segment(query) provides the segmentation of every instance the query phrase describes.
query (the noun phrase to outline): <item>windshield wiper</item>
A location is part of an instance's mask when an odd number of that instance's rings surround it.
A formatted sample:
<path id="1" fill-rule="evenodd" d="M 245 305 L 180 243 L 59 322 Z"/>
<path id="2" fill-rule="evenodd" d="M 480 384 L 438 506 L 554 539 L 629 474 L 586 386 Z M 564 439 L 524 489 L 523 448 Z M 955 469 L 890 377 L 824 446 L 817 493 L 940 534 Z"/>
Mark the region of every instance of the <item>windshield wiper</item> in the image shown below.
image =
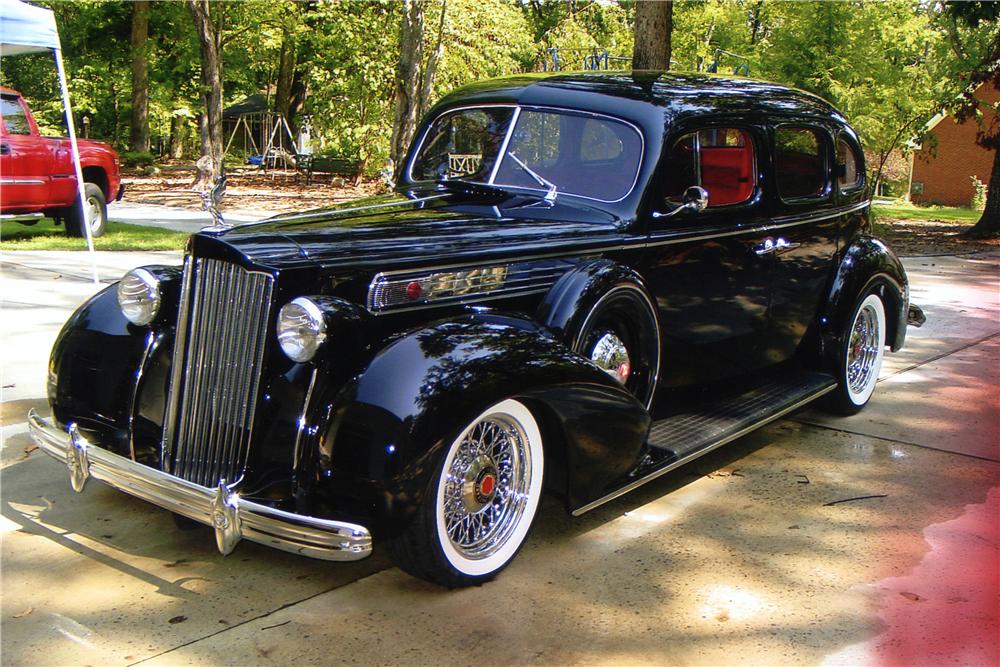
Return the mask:
<path id="1" fill-rule="evenodd" d="M 557 186 L 537 173 L 521 160 L 511 151 L 507 151 L 507 155 L 513 159 L 525 172 L 541 185 L 547 189 L 547 193 L 544 198 L 546 202 L 551 203 L 555 201 L 557 193 Z"/>

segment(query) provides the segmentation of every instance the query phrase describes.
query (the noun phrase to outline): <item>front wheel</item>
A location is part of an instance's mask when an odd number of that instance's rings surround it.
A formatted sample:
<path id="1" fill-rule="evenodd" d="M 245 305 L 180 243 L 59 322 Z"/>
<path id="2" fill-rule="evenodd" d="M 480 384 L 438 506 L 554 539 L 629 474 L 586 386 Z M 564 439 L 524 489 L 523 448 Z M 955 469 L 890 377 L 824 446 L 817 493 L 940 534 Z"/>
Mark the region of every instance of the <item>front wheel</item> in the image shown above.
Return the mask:
<path id="1" fill-rule="evenodd" d="M 388 545 L 394 559 L 401 569 L 413 575 L 451 588 L 482 583 L 495 577 L 514 557 L 524 542 L 536 513 L 542 489 L 544 457 L 540 430 L 529 409 L 518 401 L 508 399 L 494 405 L 478 416 L 458 434 L 440 461 L 418 514 L 405 531 Z"/>
<path id="2" fill-rule="evenodd" d="M 76 237 L 83 237 L 87 234 L 84 225 L 89 220 L 92 237 L 100 237 L 106 232 L 108 220 L 106 198 L 100 187 L 96 184 L 87 182 L 85 186 L 84 193 L 85 208 L 82 212 L 77 201 L 67 210 L 66 223 L 66 231 L 69 236 Z"/>
<path id="3" fill-rule="evenodd" d="M 834 395 L 834 409 L 842 414 L 856 414 L 866 405 L 875 389 L 882 365 L 886 332 L 886 319 L 884 306 L 880 297 L 874 293 L 868 293 L 855 308 L 852 318 L 848 320 L 849 326 L 842 335 L 841 351 L 837 375 L 838 385 Z"/>

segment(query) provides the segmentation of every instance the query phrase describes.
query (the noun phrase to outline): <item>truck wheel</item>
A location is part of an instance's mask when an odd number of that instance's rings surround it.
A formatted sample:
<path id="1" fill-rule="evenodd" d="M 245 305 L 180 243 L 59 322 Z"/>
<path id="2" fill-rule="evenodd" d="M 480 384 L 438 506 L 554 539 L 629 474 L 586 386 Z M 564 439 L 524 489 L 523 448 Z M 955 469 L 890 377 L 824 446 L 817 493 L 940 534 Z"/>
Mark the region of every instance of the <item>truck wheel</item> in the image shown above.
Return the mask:
<path id="1" fill-rule="evenodd" d="M 480 584 L 493 578 L 512 560 L 524 542 L 533 521 L 541 495 L 544 459 L 540 430 L 529 409 L 517 400 L 504 400 L 486 410 L 461 431 L 440 459 L 416 517 L 401 535 L 388 544 L 396 564 L 410 574 L 451 588 Z"/>
<path id="2" fill-rule="evenodd" d="M 107 207 L 105 195 L 98 185 L 89 182 L 85 183 L 84 196 L 86 207 L 86 216 L 80 209 L 79 202 L 67 209 L 66 224 L 66 231 L 69 236 L 76 237 L 85 237 L 84 219 L 89 219 L 91 227 L 91 235 L 96 238 L 102 236 L 107 228 Z"/>
<path id="3" fill-rule="evenodd" d="M 860 301 L 853 312 L 841 337 L 841 348 L 836 376 L 839 384 L 832 395 L 832 407 L 835 412 L 846 415 L 856 414 L 866 405 L 875 389 L 883 360 L 886 331 L 886 317 L 883 303 L 878 294 L 869 291 Z"/>

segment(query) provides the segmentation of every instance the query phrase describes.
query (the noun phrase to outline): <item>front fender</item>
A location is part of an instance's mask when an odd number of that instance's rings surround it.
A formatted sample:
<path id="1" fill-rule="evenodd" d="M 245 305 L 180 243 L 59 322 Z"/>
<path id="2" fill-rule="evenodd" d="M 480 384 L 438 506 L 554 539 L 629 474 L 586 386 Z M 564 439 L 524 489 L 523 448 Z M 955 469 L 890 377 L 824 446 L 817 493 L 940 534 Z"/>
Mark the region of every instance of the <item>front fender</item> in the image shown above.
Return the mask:
<path id="1" fill-rule="evenodd" d="M 319 409 L 329 415 L 316 442 L 311 479 L 316 486 L 311 496 L 329 504 L 326 510 L 333 515 L 343 512 L 366 519 L 384 537 L 403 528 L 421 503 L 440 458 L 457 433 L 486 407 L 509 397 L 520 400 L 529 406 L 542 428 L 546 451 L 546 476 L 564 483 L 572 504 L 580 482 L 601 489 L 633 466 L 645 441 L 650 418 L 636 400 L 604 372 L 528 320 L 494 315 L 476 315 L 437 323 L 399 337 L 375 355 L 365 371 Z"/>
<path id="2" fill-rule="evenodd" d="M 169 362 L 179 285 L 179 268 L 145 267 L 160 278 L 163 289 L 161 311 L 150 326 L 136 326 L 130 323 L 121 312 L 116 296 L 117 282 L 102 290 L 82 304 L 67 321 L 58 335 L 50 356 L 48 383 L 48 399 L 55 419 L 62 426 L 75 421 L 81 429 L 100 435 L 95 439 L 118 453 L 128 456 L 133 454 L 132 433 L 137 410 L 149 412 L 155 404 L 162 407 L 163 389 L 145 399 L 143 407 L 137 399 L 141 388 L 163 374 L 158 369 Z"/>
<path id="3" fill-rule="evenodd" d="M 833 280 L 820 321 L 828 355 L 839 349 L 839 336 L 849 325 L 848 320 L 862 295 L 873 289 L 879 292 L 886 309 L 888 331 L 885 339 L 892 350 L 896 351 L 903 347 L 906 334 L 909 291 L 905 270 L 895 253 L 881 240 L 873 237 L 863 237 L 854 241 L 845 251 Z"/>

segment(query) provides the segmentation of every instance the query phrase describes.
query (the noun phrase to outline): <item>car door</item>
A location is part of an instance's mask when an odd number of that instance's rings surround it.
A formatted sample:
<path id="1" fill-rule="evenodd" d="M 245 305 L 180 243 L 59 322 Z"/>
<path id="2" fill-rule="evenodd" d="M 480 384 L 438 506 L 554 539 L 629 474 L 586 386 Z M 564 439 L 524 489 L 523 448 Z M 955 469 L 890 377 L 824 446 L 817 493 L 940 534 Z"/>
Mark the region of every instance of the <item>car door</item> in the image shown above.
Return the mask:
<path id="1" fill-rule="evenodd" d="M 19 95 L 0 95 L 0 117 L 2 124 L 0 131 L 0 182 L 2 193 L 0 205 L 4 210 L 30 208 L 43 206 L 48 198 L 50 181 L 48 172 L 51 156 L 48 146 L 38 135 L 37 130 Z"/>
<path id="2" fill-rule="evenodd" d="M 659 310 L 662 343 L 661 386 L 679 386 L 709 382 L 755 372 L 766 362 L 762 352 L 767 333 L 770 299 L 770 263 L 756 253 L 765 239 L 759 228 L 764 221 L 761 204 L 760 149 L 767 137 L 765 128 L 744 124 L 690 126 L 673 133 L 657 177 L 660 181 L 648 221 L 648 246 L 643 268 Z M 700 212 L 686 211 L 666 217 L 680 202 L 686 188 L 697 185 L 707 189 L 709 206 Z"/>
<path id="3" fill-rule="evenodd" d="M 813 324 L 827 287 L 835 258 L 842 215 L 834 190 L 833 168 L 834 164 L 832 135 L 826 127 L 818 122 L 805 120 L 775 125 L 772 135 L 774 215 L 767 225 L 764 256 L 773 262 L 771 315 L 765 353 L 770 363 L 780 363 L 793 357 Z"/>

